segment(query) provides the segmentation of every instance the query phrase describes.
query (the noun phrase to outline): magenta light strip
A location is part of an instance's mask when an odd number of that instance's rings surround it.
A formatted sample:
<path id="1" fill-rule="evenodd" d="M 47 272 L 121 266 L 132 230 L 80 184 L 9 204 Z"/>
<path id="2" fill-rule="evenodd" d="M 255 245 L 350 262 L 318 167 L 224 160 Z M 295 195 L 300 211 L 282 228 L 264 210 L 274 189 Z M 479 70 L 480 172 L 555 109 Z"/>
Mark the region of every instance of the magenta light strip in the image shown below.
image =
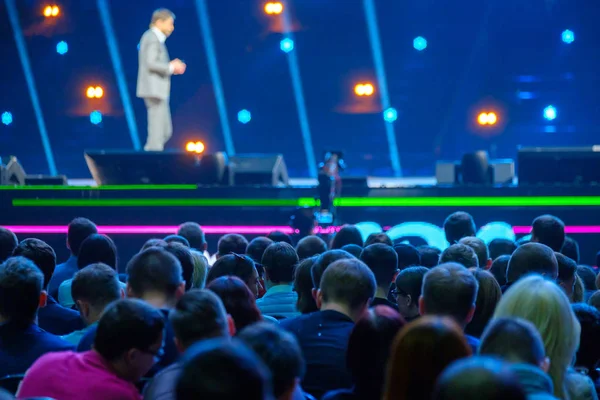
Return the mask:
<path id="1" fill-rule="evenodd" d="M 600 226 L 565 226 L 565 233 L 570 234 L 600 234 Z M 531 226 L 514 226 L 513 229 L 515 234 L 527 234 L 531 233 Z"/>

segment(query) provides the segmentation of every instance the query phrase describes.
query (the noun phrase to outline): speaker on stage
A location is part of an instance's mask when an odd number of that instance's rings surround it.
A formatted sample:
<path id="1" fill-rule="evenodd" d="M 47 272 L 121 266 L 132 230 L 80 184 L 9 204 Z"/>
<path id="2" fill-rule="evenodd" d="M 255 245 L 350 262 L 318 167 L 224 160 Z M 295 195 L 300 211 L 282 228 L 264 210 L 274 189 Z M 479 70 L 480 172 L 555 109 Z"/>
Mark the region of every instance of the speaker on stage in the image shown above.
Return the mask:
<path id="1" fill-rule="evenodd" d="M 269 186 L 286 185 L 290 184 L 286 165 L 283 156 L 280 154 L 268 155 L 270 154 L 240 154 L 235 156 L 230 157 L 229 172 L 229 179 L 230 185 L 265 185 Z"/>
<path id="2" fill-rule="evenodd" d="M 588 147 L 530 147 L 520 148 L 518 154 L 518 175 L 519 185 L 546 184 L 600 184 L 600 146 L 590 146 Z"/>

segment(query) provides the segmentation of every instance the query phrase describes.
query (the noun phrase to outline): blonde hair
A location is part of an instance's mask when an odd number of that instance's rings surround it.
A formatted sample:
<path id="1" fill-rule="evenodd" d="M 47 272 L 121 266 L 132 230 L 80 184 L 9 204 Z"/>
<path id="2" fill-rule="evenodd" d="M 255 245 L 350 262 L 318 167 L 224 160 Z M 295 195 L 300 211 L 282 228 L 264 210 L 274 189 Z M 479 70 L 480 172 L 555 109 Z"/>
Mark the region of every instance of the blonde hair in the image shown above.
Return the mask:
<path id="1" fill-rule="evenodd" d="M 548 373 L 554 384 L 554 395 L 559 398 L 569 400 L 567 370 L 571 363 L 579 344 L 580 325 L 571 308 L 569 300 L 560 287 L 553 282 L 536 275 L 523 278 L 515 283 L 503 296 L 498 305 L 494 314 L 494 318 L 511 317 L 519 317 L 529 321 L 537 328 L 543 340 L 546 354 L 552 361 Z"/>
<path id="2" fill-rule="evenodd" d="M 191 250 L 192 257 L 194 262 L 194 268 L 192 278 L 192 288 L 196 289 L 200 289 L 204 288 L 208 271 L 208 261 L 204 255 L 200 252 L 195 250 Z"/>
<path id="3" fill-rule="evenodd" d="M 157 21 L 162 21 L 171 18 L 176 19 L 175 14 L 171 11 L 165 8 L 161 8 L 156 10 L 155 10 L 152 15 L 151 20 L 150 27 L 154 26 Z"/>

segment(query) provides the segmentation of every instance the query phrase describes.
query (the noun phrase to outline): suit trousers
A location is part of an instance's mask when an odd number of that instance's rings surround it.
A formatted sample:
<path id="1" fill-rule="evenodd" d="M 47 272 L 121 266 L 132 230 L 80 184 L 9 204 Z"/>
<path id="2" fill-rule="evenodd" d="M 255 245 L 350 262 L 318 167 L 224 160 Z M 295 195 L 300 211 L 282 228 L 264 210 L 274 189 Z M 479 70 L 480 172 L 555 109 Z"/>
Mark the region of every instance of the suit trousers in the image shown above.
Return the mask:
<path id="1" fill-rule="evenodd" d="M 146 98 L 144 100 L 147 109 L 148 119 L 148 136 L 147 141 L 144 147 L 144 151 L 162 151 L 167 141 L 171 138 L 173 130 L 171 116 L 169 101 L 168 99 Z"/>

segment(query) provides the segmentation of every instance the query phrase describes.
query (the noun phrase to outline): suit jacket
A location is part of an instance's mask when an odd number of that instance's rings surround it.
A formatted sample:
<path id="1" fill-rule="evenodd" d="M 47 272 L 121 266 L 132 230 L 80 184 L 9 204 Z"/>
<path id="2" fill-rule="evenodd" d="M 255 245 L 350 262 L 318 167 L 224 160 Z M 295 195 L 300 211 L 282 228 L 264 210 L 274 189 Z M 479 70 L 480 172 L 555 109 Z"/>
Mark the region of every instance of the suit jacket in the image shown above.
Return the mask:
<path id="1" fill-rule="evenodd" d="M 168 99 L 170 94 L 171 80 L 171 73 L 169 65 L 170 59 L 166 45 L 160 41 L 155 32 L 149 28 L 143 35 L 140 41 L 139 55 L 139 64 L 137 86 L 137 97 L 142 98 L 156 98 L 164 100 Z"/>

